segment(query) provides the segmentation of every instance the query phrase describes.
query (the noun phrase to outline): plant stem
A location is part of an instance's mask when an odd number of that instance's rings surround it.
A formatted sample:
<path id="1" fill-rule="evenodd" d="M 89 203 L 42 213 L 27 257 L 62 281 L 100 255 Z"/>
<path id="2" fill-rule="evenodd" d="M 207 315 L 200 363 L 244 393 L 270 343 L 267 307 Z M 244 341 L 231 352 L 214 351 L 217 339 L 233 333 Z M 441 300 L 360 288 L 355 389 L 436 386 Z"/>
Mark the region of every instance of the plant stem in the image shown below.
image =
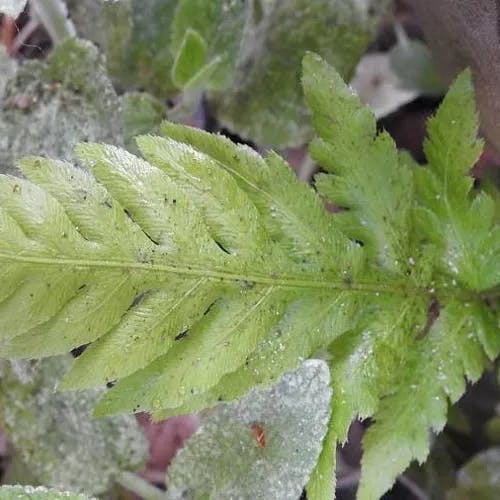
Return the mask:
<path id="1" fill-rule="evenodd" d="M 164 492 L 158 488 L 157 488 L 139 476 L 129 472 L 123 472 L 115 479 L 121 486 L 134 493 L 146 500 L 164 500 L 165 496 Z"/>
<path id="2" fill-rule="evenodd" d="M 60 44 L 65 38 L 76 36 L 76 30 L 73 23 L 68 17 L 68 13 L 66 5 L 63 0 L 32 0 L 31 7 L 33 11 L 42 23 L 48 32 L 54 44 Z"/>

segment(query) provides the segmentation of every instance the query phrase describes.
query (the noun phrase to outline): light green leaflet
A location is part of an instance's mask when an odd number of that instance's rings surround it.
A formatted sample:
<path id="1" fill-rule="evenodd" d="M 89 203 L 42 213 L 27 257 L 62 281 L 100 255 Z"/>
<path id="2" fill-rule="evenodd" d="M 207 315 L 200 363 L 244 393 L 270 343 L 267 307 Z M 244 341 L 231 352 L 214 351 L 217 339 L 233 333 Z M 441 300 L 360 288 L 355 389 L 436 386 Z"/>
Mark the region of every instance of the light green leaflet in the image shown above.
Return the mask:
<path id="1" fill-rule="evenodd" d="M 352 418 L 372 416 L 376 419 L 365 440 L 360 499 L 379 498 L 414 457 L 423 461 L 429 447 L 428 429 L 440 430 L 446 421 L 447 398 L 454 402 L 465 390 L 465 378 L 476 380 L 487 360 L 499 354 L 498 305 L 500 230 L 494 221 L 495 203 L 489 195 L 473 193 L 467 172 L 480 152 L 470 76 L 465 72 L 457 80 L 429 127 L 428 167 L 416 167 L 397 151 L 388 134 L 376 134 L 375 121 L 333 69 L 311 54 L 304 61 L 303 86 L 319 137 L 310 151 L 326 172 L 316 179 L 321 195 L 347 210 L 328 214 L 318 193 L 295 178 L 285 162 L 273 152 L 263 159 L 250 149 L 206 132 L 165 123 L 162 137 L 142 136 L 137 141 L 144 160 L 113 146 L 82 144 L 76 149 L 85 171 L 55 160 L 28 158 L 19 162 L 26 180 L 3 175 L 0 182 L 0 328 L 3 356 L 26 357 L 56 354 L 92 342 L 63 380 L 62 388 L 84 388 L 119 379 L 97 406 L 97 414 L 151 410 L 157 417 L 189 412 L 243 395 L 254 385 L 270 383 L 318 351 L 328 352 L 334 396 L 332 417 L 325 450 L 333 450 L 333 439 L 343 441 Z M 308 489 L 313 500 L 321 498 L 334 487 L 327 472 L 333 464 L 330 452 L 323 453 Z M 428 309 L 439 309 L 439 317 L 430 322 Z"/>

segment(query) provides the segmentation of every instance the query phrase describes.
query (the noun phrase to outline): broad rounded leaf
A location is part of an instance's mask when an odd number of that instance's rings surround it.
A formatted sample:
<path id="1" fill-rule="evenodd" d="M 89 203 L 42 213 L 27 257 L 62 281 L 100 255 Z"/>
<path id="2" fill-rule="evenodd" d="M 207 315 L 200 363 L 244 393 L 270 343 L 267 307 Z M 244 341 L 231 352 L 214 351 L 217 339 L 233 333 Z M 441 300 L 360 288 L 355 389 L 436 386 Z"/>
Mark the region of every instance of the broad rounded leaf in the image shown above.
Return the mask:
<path id="1" fill-rule="evenodd" d="M 220 405 L 202 418 L 200 428 L 189 440 L 169 467 L 167 479 L 167 500 L 210 498 L 224 499 L 241 498 L 266 498 L 297 499 L 318 457 L 329 417 L 331 392 L 327 364 L 318 360 L 306 361 L 297 371 L 287 373 L 275 387 L 265 390 L 254 390 L 237 402 Z"/>

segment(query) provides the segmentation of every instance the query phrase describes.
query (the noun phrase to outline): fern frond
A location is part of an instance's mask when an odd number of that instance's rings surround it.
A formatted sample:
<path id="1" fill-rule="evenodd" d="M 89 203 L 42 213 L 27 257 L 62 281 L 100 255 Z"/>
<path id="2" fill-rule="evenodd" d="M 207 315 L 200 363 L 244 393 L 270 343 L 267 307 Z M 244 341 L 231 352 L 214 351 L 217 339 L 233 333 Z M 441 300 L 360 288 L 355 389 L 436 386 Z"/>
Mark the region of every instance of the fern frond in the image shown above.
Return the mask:
<path id="1" fill-rule="evenodd" d="M 66 388 L 83 388 L 121 379 L 102 404 L 107 412 L 185 407 L 193 394 L 207 392 L 225 375 L 245 365 L 262 363 L 262 354 L 253 362 L 250 357 L 271 331 L 277 332 L 274 349 L 281 349 L 280 332 L 294 331 L 292 339 L 302 332 L 311 303 L 325 311 L 318 318 L 319 336 L 332 337 L 332 317 L 338 316 L 331 299 L 342 293 L 343 280 L 329 281 L 330 276 L 355 275 L 360 266 L 358 248 L 337 232 L 336 253 L 326 252 L 328 241 L 309 225 L 318 214 L 320 224 L 331 225 L 329 215 L 321 211 L 321 201 L 307 185 L 297 184 L 282 161 L 271 157 L 286 184 L 275 192 L 268 163 L 260 159 L 261 178 L 236 178 L 206 153 L 170 139 L 143 137 L 138 142 L 151 164 L 115 147 L 84 144 L 76 152 L 92 174 L 63 163 L 39 158 L 24 159 L 19 166 L 29 181 L 3 176 L 0 191 L 3 221 L 2 260 L 9 262 L 4 282 L 10 294 L 1 305 L 2 319 L 3 354 L 10 356 L 52 355 L 93 341 L 61 384 Z M 308 356 L 325 341 L 309 339 L 291 347 L 281 368 L 278 364 L 267 376 L 271 381 L 304 358 L 303 347 L 308 348 Z M 306 195 L 306 217 L 288 201 L 287 185 L 295 185 L 295 196 Z M 285 247 L 278 238 L 293 225 L 308 237 L 289 239 Z M 19 301 L 25 302 L 28 313 L 15 321 Z M 246 149 L 230 146 L 245 159 L 250 155 Z M 300 297 L 302 291 L 309 291 L 306 301 Z M 252 195 L 239 187 L 243 181 Z M 164 391 L 166 382 L 173 390 Z M 143 395 L 144 383 L 150 388 Z M 322 265 L 323 277 L 317 277 Z"/>
<path id="2" fill-rule="evenodd" d="M 491 359 L 498 355 L 500 348 L 498 322 L 478 291 L 490 290 L 498 284 L 499 228 L 494 221 L 494 203 L 486 193 L 471 196 L 472 178 L 467 174 L 480 152 L 481 144 L 476 138 L 477 121 L 470 75 L 464 72 L 455 82 L 437 114 L 429 123 L 429 137 L 425 148 L 430 163 L 426 168 L 415 167 L 396 151 L 386 133 L 376 134 L 374 118 L 342 82 L 336 72 L 313 54 L 304 59 L 304 89 L 320 139 L 311 146 L 311 155 L 330 173 L 317 176 L 318 188 L 326 198 L 347 209 L 338 216 L 346 235 L 358 239 L 365 245 L 370 265 L 388 272 L 391 280 L 410 283 L 427 293 L 383 298 L 378 305 L 372 300 L 361 313 L 366 321 L 357 331 L 346 332 L 330 345 L 334 406 L 331 428 L 340 439 L 345 439 L 349 422 L 356 416 L 374 416 L 375 423 L 369 430 L 364 441 L 363 471 L 358 495 L 360 499 L 378 498 L 390 487 L 397 476 L 414 459 L 424 461 L 429 449 L 428 430 L 440 431 L 446 422 L 447 400 L 454 402 L 465 392 L 465 379 L 476 381 L 485 365 L 485 352 Z"/>
<path id="3" fill-rule="evenodd" d="M 427 167 L 416 167 L 396 149 L 387 133 L 376 134 L 374 117 L 356 99 L 335 71 L 317 57 L 309 54 L 304 61 L 304 89 L 319 136 L 310 152 L 327 172 L 316 179 L 320 193 L 344 209 L 336 215 L 325 211 L 319 194 L 295 178 L 285 162 L 274 152 L 262 157 L 219 136 L 173 124 L 164 124 L 163 137 L 143 136 L 137 142 L 143 159 L 111 145 L 83 144 L 76 149 L 85 171 L 63 162 L 38 158 L 21 159 L 19 166 L 28 180 L 0 176 L 0 271 L 3 285 L 0 297 L 0 330 L 2 355 L 14 357 L 48 356 L 90 343 L 61 384 L 65 389 L 79 389 L 119 380 L 96 407 L 97 415 L 147 410 L 159 417 L 188 412 L 243 395 L 254 385 L 269 384 L 320 350 L 328 354 L 333 392 L 333 411 L 324 454 L 309 488 L 314 500 L 322 472 L 333 465 L 327 451 L 334 449 L 333 439 L 345 440 L 351 419 L 372 416 L 376 422 L 366 436 L 360 499 L 379 498 L 412 459 L 423 460 L 428 452 L 428 429 L 441 430 L 446 418 L 447 399 L 455 402 L 465 390 L 465 378 L 476 380 L 489 358 L 499 355 L 500 338 L 490 296 L 499 286 L 500 231 L 495 218 L 495 203 L 488 194 L 471 192 L 467 169 L 478 153 L 472 89 L 467 74 L 460 77 L 430 125 Z"/>

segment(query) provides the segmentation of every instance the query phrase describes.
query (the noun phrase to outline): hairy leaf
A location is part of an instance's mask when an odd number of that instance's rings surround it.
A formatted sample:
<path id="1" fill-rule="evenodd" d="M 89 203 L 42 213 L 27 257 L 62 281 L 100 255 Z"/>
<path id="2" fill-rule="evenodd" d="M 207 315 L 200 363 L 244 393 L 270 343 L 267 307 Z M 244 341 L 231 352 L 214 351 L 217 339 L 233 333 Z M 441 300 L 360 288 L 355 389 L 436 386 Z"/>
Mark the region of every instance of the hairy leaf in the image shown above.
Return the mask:
<path id="1" fill-rule="evenodd" d="M 91 419 L 92 409 L 103 391 L 97 389 L 81 393 L 54 393 L 55 386 L 69 365 L 71 356 L 46 359 L 36 363 L 20 361 L 2 361 L 0 368 L 2 378 L 0 385 L 0 421 L 16 449 L 21 463 L 29 472 L 32 481 L 59 489 L 96 494 L 103 494 L 111 490 L 116 475 L 122 470 L 139 468 L 146 456 L 147 443 L 134 417 L 120 416 L 98 420 Z M 21 482 L 26 477 L 17 477 Z"/>
<path id="2" fill-rule="evenodd" d="M 92 44 L 78 39 L 68 39 L 51 51 L 46 61 L 30 61 L 18 69 L 12 60 L 1 61 L 4 72 L 0 81 L 0 96 L 2 100 L 0 111 L 0 167 L 4 173 L 14 171 L 14 162 L 19 156 L 36 153 L 62 157 L 69 160 L 74 159 L 73 147 L 76 142 L 85 140 L 108 141 L 134 150 L 133 136 L 156 130 L 165 115 L 165 106 L 147 93 L 128 93 L 120 97 L 116 93 L 106 73 L 104 59 Z M 1 92 L 5 84 L 5 93 Z"/>
<path id="3" fill-rule="evenodd" d="M 178 454 L 168 470 L 167 481 L 168 487 L 167 498 L 171 500 L 185 498 L 217 498 L 221 499 L 242 498 L 272 498 L 295 499 L 300 496 L 303 486 L 317 459 L 321 446 L 321 441 L 326 431 L 330 408 L 331 391 L 328 385 L 328 366 L 319 360 L 311 360 L 304 363 L 298 370 L 285 375 L 277 385 L 270 389 L 252 391 L 240 401 L 221 405 L 203 417 L 198 431 Z M 219 453 L 221 449 L 227 450 L 224 454 Z"/>
<path id="4" fill-rule="evenodd" d="M 19 68 L 15 76 L 7 82 L 0 109 L 0 165 L 8 172 L 13 171 L 14 162 L 18 157 L 28 154 L 45 154 L 69 159 L 73 158 L 72 150 L 75 143 L 82 140 L 98 140 L 122 143 L 120 120 L 120 101 L 105 73 L 103 61 L 96 48 L 89 43 L 69 38 L 66 42 L 57 46 L 49 55 L 46 61 L 30 61 Z"/>

